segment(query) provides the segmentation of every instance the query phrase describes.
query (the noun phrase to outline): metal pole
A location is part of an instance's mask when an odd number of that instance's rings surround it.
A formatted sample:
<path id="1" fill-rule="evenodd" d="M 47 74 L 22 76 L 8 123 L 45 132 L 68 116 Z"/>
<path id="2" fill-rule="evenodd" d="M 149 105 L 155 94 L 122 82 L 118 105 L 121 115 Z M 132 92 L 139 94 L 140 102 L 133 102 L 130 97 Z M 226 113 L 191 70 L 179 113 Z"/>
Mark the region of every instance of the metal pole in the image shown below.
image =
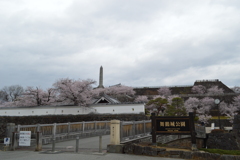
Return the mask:
<path id="1" fill-rule="evenodd" d="M 99 153 L 102 153 L 102 135 L 100 135 L 99 138 Z"/>
<path id="2" fill-rule="evenodd" d="M 220 109 L 219 104 L 217 104 L 218 110 L 218 117 L 219 125 L 219 129 L 222 129 L 221 125 L 220 114 Z"/>
<path id="3" fill-rule="evenodd" d="M 79 137 L 76 137 L 76 151 L 75 149 L 76 153 L 78 153 L 79 147 Z"/>
<path id="4" fill-rule="evenodd" d="M 55 135 L 52 140 L 52 152 L 55 152 Z"/>

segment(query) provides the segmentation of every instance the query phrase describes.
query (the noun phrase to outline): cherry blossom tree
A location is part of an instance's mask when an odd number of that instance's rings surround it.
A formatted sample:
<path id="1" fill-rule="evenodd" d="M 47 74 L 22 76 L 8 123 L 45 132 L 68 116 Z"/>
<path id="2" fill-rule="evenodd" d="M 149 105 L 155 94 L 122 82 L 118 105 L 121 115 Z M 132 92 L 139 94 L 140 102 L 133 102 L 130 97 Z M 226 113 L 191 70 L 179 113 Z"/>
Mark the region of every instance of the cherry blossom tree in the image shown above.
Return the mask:
<path id="1" fill-rule="evenodd" d="M 184 103 L 185 109 L 186 107 L 187 112 L 194 112 L 200 107 L 199 103 L 200 105 L 200 100 L 197 98 L 193 97 L 189 97 Z"/>
<path id="2" fill-rule="evenodd" d="M 134 102 L 144 102 L 145 103 L 149 101 L 147 96 L 137 96 L 139 97 L 135 98 Z"/>
<path id="3" fill-rule="evenodd" d="M 93 92 L 93 90 L 92 85 L 95 84 L 95 81 L 90 79 L 86 80 L 75 80 L 67 78 L 63 79 L 61 79 L 55 82 L 53 85 L 55 89 L 58 93 L 58 101 L 65 102 L 69 104 L 72 103 L 75 105 L 84 106 L 86 106 L 91 103 L 91 100 L 95 93 L 97 92 Z"/>
<path id="4" fill-rule="evenodd" d="M 17 105 L 15 106 L 36 106 L 49 105 L 54 102 L 55 102 L 56 98 L 56 91 L 54 89 L 50 88 L 45 91 L 42 89 L 38 87 L 27 87 L 27 89 L 26 89 L 21 97 L 19 97 L 15 104 Z"/>
<path id="5" fill-rule="evenodd" d="M 211 88 L 207 89 L 207 93 L 210 94 L 223 94 L 224 92 L 225 91 L 221 88 L 218 88 L 218 86 L 212 86 Z"/>
<path id="6" fill-rule="evenodd" d="M 240 109 L 240 95 L 233 98 L 233 104 L 239 111 Z"/>
<path id="7" fill-rule="evenodd" d="M 220 109 L 220 113 L 227 116 L 228 117 L 230 122 L 233 123 L 234 117 L 236 114 L 237 116 L 237 109 L 238 111 L 237 107 L 232 104 L 228 104 L 224 102 L 221 102 L 219 107 Z"/>
<path id="8" fill-rule="evenodd" d="M 158 91 L 159 95 L 167 97 L 171 95 L 171 91 L 169 87 L 162 87 L 158 89 Z"/>
<path id="9" fill-rule="evenodd" d="M 191 90 L 192 92 L 198 94 L 202 94 L 206 93 L 206 87 L 205 87 L 201 85 L 195 85 L 197 86 L 193 86 Z"/>
<path id="10" fill-rule="evenodd" d="M 146 105 L 146 109 L 150 110 L 150 112 L 153 112 L 157 113 L 158 116 L 161 111 L 162 113 L 164 109 L 168 106 L 168 102 L 167 99 L 159 97 L 159 98 L 154 99 L 149 101 Z"/>
<path id="11" fill-rule="evenodd" d="M 105 93 L 111 96 L 115 96 L 124 95 L 133 96 L 135 94 L 135 90 L 134 92 L 133 87 L 131 87 L 123 85 L 114 85 L 116 86 L 111 86 L 107 88 L 105 88 Z"/>
<path id="12" fill-rule="evenodd" d="M 209 115 L 210 110 L 214 105 L 214 99 L 212 98 L 206 97 L 202 99 L 198 100 L 200 99 L 194 97 L 190 97 L 189 99 L 185 101 L 184 105 L 188 113 L 189 112 L 196 112 L 194 113 L 198 114 L 199 120 L 201 122 L 207 123 L 207 122 L 211 117 L 211 115 Z"/>

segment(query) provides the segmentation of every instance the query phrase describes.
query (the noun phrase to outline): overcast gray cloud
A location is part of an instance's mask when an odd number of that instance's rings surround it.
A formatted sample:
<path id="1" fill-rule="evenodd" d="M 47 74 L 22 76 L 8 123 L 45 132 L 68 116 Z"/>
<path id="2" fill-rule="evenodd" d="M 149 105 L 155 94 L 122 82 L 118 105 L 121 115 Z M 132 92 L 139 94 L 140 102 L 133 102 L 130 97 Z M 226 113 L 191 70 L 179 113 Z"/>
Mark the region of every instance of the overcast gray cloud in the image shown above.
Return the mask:
<path id="1" fill-rule="evenodd" d="M 40 86 L 44 88 L 50 87 L 59 78 L 85 79 L 90 78 L 98 81 L 99 69 L 102 64 L 104 71 L 104 86 L 120 83 L 131 86 L 154 86 L 177 85 L 192 85 L 196 79 L 218 79 L 230 86 L 240 86 L 240 80 L 240 17 L 240 1 L 220 0 L 216 1 L 210 0 L 181 0 L 170 0 L 166 1 L 160 0 L 90 0 L 86 1 L 80 0 L 40 0 L 0 0 L 0 70 L 1 80 L 0 87 L 18 84 L 24 86 Z"/>

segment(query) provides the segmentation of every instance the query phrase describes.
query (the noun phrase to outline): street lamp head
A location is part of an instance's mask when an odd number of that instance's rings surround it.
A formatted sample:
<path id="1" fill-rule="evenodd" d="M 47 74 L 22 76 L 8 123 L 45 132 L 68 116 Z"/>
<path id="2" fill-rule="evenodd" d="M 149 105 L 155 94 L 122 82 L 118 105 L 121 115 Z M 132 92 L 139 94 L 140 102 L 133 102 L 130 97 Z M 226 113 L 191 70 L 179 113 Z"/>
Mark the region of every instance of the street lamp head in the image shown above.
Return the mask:
<path id="1" fill-rule="evenodd" d="M 214 100 L 215 104 L 219 104 L 220 102 L 220 100 L 218 99 L 216 99 Z"/>

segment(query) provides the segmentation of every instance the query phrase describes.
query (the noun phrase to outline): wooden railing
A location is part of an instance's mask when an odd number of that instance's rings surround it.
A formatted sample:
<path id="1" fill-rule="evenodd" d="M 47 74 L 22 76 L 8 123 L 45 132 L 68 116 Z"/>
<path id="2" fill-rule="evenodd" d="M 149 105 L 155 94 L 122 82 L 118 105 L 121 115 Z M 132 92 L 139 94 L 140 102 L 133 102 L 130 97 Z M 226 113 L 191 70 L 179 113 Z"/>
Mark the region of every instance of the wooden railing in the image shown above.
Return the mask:
<path id="1" fill-rule="evenodd" d="M 126 122 L 122 121 L 120 124 L 120 139 L 121 143 L 129 141 L 139 139 L 137 138 L 142 138 L 148 136 L 150 136 L 151 130 L 151 120 L 147 120 L 149 121 L 136 121 Z"/>
<path id="2" fill-rule="evenodd" d="M 16 128 L 16 132 L 18 133 L 21 131 L 31 131 L 32 136 L 36 135 L 37 131 L 42 133 L 43 144 L 51 143 L 51 139 L 54 138 L 58 141 L 75 138 L 77 136 L 84 136 L 92 134 L 109 134 L 110 132 L 110 121 L 93 121 L 89 122 L 83 122 L 63 123 L 46 124 L 26 125 L 17 125 Z"/>
<path id="3" fill-rule="evenodd" d="M 17 132 L 22 131 L 31 131 L 32 133 L 33 134 L 37 132 L 42 132 L 43 137 L 44 135 L 63 134 L 69 134 L 73 132 L 84 132 L 100 130 L 109 130 L 110 128 L 110 122 L 108 121 L 92 121 L 90 122 L 82 122 L 64 123 L 45 124 L 27 125 L 18 125 L 16 126 L 16 130 Z"/>

